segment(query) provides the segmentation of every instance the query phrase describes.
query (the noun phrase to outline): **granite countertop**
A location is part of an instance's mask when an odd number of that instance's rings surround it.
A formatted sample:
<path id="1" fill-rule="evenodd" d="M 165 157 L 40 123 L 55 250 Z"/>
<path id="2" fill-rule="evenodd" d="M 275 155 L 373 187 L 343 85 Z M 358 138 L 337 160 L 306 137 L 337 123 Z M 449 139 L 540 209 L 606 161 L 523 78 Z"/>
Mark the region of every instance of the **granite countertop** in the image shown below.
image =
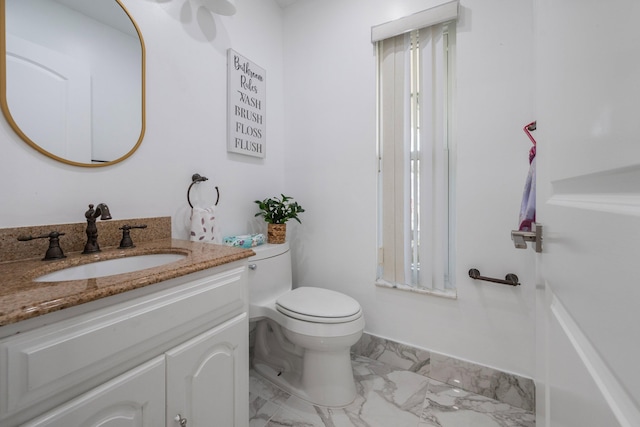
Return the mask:
<path id="1" fill-rule="evenodd" d="M 103 247 L 101 252 L 94 254 L 82 254 L 78 252 L 66 253 L 67 257 L 61 260 L 43 261 L 39 258 L 34 258 L 4 262 L 0 262 L 0 327 L 105 297 L 125 292 L 231 262 L 247 258 L 256 254 L 250 249 L 246 249 L 166 238 L 136 244 L 136 248 L 122 249 Z M 184 259 L 172 263 L 134 272 L 98 278 L 58 282 L 34 282 L 33 279 L 48 273 L 73 266 L 128 256 L 155 254 L 159 253 L 174 253 L 187 255 Z"/>

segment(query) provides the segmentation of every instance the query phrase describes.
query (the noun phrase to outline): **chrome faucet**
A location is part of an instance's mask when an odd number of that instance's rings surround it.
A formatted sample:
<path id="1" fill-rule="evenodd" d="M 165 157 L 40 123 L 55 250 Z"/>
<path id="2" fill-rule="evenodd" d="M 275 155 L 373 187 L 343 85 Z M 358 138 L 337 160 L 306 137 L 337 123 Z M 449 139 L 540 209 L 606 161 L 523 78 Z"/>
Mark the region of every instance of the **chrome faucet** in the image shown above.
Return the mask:
<path id="1" fill-rule="evenodd" d="M 97 216 L 99 216 L 101 220 L 108 220 L 112 218 L 110 214 L 108 206 L 104 203 L 100 203 L 94 208 L 94 204 L 89 204 L 89 209 L 84 213 L 87 220 L 87 226 L 86 230 L 87 238 L 87 242 L 84 249 L 83 254 L 88 254 L 90 253 L 101 252 L 97 241 L 98 233 L 96 223 Z"/>

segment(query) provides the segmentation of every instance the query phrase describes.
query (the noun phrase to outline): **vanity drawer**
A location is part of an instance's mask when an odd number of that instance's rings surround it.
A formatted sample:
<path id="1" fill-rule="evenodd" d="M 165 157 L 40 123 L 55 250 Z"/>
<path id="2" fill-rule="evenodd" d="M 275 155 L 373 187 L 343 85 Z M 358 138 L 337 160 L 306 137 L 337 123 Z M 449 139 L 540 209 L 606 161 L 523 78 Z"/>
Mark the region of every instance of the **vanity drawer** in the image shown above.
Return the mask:
<path id="1" fill-rule="evenodd" d="M 67 400 L 153 357 L 207 329 L 211 328 L 246 310 L 246 269 L 245 265 L 207 276 L 189 280 L 187 275 L 173 287 L 38 328 L 0 341 L 0 421 L 37 403 L 39 411 Z"/>

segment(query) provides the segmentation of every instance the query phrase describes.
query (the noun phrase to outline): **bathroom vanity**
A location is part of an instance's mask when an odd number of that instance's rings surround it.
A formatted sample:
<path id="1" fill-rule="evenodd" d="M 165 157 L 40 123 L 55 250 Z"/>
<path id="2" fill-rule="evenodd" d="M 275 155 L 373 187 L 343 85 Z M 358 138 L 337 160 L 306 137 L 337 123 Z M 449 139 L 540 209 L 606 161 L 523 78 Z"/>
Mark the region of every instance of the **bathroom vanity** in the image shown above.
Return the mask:
<path id="1" fill-rule="evenodd" d="M 186 254 L 183 260 L 145 270 L 105 277 L 69 281 L 36 283 L 32 280 L 49 270 L 61 268 L 35 259 L 0 264 L 1 283 L 0 300 L 0 425 L 8 427 L 117 425 L 146 426 L 185 426 L 204 425 L 243 426 L 248 426 L 248 371 L 247 258 L 255 253 L 249 250 L 167 239 L 142 244 L 127 255 L 169 252 Z M 80 254 L 71 254 L 63 261 L 69 265 L 87 262 Z M 113 248 L 96 255 L 107 258 L 119 255 Z"/>

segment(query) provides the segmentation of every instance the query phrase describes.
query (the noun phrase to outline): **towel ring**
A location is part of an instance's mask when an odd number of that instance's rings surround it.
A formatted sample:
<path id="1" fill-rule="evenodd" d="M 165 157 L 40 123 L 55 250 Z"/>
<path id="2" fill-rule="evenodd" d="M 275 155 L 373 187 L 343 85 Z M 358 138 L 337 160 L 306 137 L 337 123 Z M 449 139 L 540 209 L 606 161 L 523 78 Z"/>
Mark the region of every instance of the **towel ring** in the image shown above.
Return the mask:
<path id="1" fill-rule="evenodd" d="M 187 192 L 187 196 L 188 204 L 189 204 L 192 209 L 194 207 L 193 206 L 190 200 L 190 191 L 194 184 L 208 180 L 208 178 L 201 175 L 197 173 L 192 175 L 192 182 L 188 188 Z M 215 186 L 216 191 L 217 195 L 215 206 L 217 206 L 219 201 L 220 195 L 219 189 L 218 186 Z"/>

